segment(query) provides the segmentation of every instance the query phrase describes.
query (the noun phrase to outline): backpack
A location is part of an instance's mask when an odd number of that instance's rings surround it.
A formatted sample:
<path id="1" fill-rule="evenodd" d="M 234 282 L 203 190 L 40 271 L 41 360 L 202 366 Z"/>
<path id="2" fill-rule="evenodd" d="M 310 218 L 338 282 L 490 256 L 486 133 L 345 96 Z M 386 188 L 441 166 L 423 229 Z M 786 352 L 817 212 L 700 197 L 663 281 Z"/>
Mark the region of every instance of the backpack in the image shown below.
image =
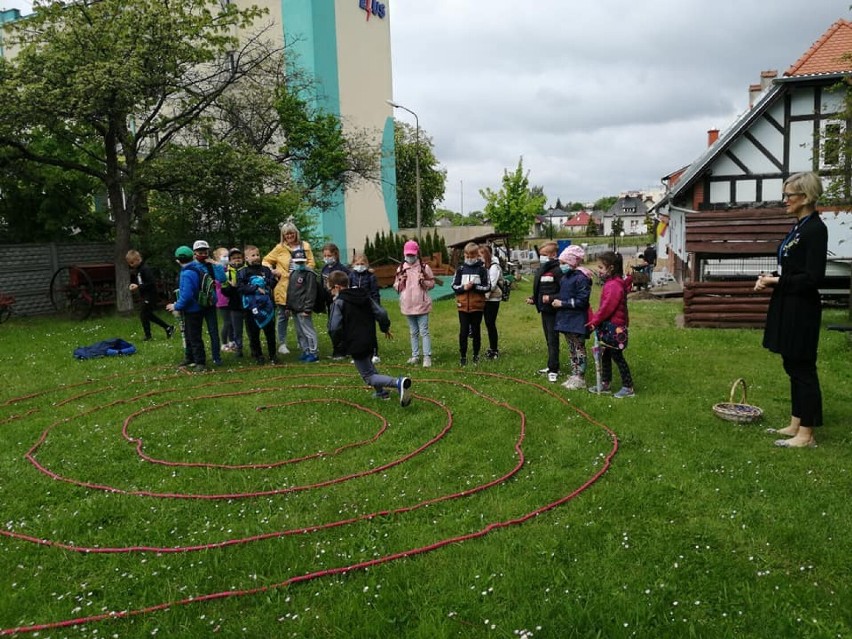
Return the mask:
<path id="1" fill-rule="evenodd" d="M 197 300 L 198 304 L 203 308 L 215 306 L 217 301 L 215 282 L 212 271 L 212 267 L 208 264 L 205 272 L 201 277 Z"/>
<path id="2" fill-rule="evenodd" d="M 322 276 L 317 273 L 317 286 L 314 304 L 313 313 L 325 314 L 327 311 L 327 292 L 325 288 Z"/>

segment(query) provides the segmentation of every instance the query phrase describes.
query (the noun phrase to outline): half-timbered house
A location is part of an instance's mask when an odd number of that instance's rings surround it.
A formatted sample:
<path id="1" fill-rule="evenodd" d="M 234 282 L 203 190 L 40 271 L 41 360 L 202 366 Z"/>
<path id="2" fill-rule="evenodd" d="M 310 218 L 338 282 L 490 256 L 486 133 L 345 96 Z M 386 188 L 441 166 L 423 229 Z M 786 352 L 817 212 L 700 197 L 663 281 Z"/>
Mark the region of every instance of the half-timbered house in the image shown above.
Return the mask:
<path id="1" fill-rule="evenodd" d="M 775 270 L 775 249 L 792 224 L 781 202 L 783 181 L 795 172 L 816 170 L 827 182 L 849 172 L 849 158 L 844 158 L 839 138 L 852 123 L 838 118 L 845 106 L 845 80 L 852 76 L 852 22 L 839 20 L 779 78 L 775 72 L 763 72 L 760 85 L 750 87 L 751 107 L 724 132 L 712 135 L 708 149 L 684 171 L 671 175 L 669 190 L 655 212 L 666 221 L 666 241 L 670 270 L 684 285 L 684 313 L 687 326 L 763 326 L 769 297 L 751 291 L 758 272 Z M 852 248 L 852 214 L 848 210 L 819 207 L 829 230 L 829 270 L 848 277 Z"/>

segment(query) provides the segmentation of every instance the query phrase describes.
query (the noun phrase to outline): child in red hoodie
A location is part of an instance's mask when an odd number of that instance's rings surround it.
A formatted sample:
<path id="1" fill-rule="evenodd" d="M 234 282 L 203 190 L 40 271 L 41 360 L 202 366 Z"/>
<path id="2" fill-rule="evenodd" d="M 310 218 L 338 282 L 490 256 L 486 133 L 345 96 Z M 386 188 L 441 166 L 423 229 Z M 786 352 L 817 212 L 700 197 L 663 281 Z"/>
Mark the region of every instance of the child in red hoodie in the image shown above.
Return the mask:
<path id="1" fill-rule="evenodd" d="M 608 250 L 599 256 L 599 275 L 604 282 L 598 311 L 590 316 L 589 327 L 593 330 L 597 330 L 602 349 L 601 362 L 601 376 L 602 384 L 600 392 L 596 386 L 589 388 L 590 392 L 609 393 L 612 376 L 612 360 L 617 364 L 622 381 L 622 388 L 612 396 L 620 399 L 634 396 L 633 380 L 624 354 L 628 341 L 628 327 L 629 321 L 627 305 L 627 293 L 632 285 L 632 277 L 625 278 L 623 272 L 623 260 L 621 255 Z"/>

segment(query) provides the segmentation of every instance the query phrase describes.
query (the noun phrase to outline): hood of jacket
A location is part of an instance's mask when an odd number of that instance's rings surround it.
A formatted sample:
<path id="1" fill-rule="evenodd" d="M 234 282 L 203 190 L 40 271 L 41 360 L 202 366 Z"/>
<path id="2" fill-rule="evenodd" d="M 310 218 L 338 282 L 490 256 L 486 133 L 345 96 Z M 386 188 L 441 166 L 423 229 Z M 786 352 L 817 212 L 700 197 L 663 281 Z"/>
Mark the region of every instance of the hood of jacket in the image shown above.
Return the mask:
<path id="1" fill-rule="evenodd" d="M 371 308 L 371 300 L 369 292 L 366 288 L 348 288 L 342 290 L 339 294 L 345 302 L 357 306 Z"/>

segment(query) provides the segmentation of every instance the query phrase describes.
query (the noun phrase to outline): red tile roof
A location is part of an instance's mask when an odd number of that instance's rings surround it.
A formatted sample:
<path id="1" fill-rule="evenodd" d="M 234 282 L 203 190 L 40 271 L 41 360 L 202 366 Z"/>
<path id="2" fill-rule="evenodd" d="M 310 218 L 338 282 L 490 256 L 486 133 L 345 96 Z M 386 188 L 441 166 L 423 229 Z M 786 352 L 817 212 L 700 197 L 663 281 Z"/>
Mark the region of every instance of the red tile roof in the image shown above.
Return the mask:
<path id="1" fill-rule="evenodd" d="M 568 227 L 572 227 L 579 226 L 583 227 L 587 226 L 590 218 L 591 217 L 589 213 L 585 211 L 580 211 L 570 219 L 565 222 L 563 226 Z"/>
<path id="2" fill-rule="evenodd" d="M 789 76 L 852 71 L 852 22 L 843 19 L 839 19 L 789 68 L 785 71 L 784 75 Z"/>

